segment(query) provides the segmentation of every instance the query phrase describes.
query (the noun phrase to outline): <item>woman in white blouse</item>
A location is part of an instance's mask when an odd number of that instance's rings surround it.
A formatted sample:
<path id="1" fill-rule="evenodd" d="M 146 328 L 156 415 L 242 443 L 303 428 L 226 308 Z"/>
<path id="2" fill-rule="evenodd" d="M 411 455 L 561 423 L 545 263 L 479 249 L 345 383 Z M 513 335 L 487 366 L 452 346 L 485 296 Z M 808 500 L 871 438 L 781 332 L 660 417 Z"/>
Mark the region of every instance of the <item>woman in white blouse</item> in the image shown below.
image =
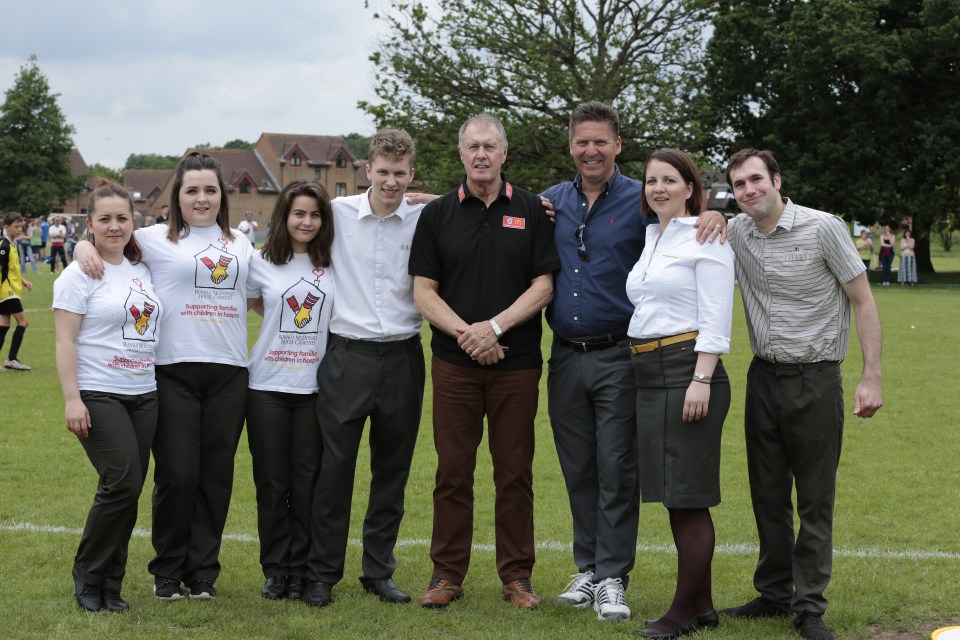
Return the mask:
<path id="1" fill-rule="evenodd" d="M 641 213 L 660 221 L 647 227 L 645 249 L 627 279 L 627 295 L 636 308 L 628 330 L 637 385 L 637 417 L 640 457 L 641 492 L 642 502 L 661 502 L 667 507 L 678 556 L 678 578 L 673 604 L 663 617 L 649 622 L 637 635 L 650 638 L 675 638 L 701 628 L 716 626 L 719 620 L 711 598 L 711 567 L 715 534 L 709 508 L 719 503 L 719 466 L 721 430 L 730 403 L 730 386 L 719 356 L 729 351 L 734 273 L 734 257 L 729 244 L 698 244 L 694 224 L 703 206 L 703 188 L 696 165 L 686 153 L 675 149 L 662 149 L 653 153 L 646 163 Z"/>

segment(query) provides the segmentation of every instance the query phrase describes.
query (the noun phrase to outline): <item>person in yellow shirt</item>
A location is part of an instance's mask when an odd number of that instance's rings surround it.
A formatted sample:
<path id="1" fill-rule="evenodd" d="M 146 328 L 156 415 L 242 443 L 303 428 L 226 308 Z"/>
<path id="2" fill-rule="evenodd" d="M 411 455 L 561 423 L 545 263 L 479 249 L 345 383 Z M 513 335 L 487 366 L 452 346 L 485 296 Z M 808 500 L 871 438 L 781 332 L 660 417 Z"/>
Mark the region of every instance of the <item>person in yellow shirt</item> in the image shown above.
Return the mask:
<path id="1" fill-rule="evenodd" d="M 25 331 L 29 323 L 23 308 L 21 297 L 22 288 L 32 291 L 32 283 L 22 277 L 16 240 L 22 232 L 23 218 L 19 212 L 7 212 L 3 218 L 3 231 L 0 240 L 0 350 L 2 350 L 11 322 L 11 315 L 16 319 L 17 326 L 13 334 L 8 358 L 0 370 L 30 371 L 30 367 L 20 362 L 17 357 Z"/>

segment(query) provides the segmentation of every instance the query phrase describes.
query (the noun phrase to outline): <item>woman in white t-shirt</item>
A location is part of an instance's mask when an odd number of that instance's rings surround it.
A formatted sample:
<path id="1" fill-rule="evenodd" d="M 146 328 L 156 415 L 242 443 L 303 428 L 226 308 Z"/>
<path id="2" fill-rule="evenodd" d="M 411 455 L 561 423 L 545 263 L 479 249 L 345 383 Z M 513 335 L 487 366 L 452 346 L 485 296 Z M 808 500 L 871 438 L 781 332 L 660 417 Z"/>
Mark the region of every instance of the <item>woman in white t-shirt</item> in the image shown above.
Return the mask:
<path id="1" fill-rule="evenodd" d="M 316 411 L 317 391 L 317 370 L 326 351 L 329 319 L 334 299 L 334 284 L 330 261 L 334 227 L 330 198 L 322 185 L 316 182 L 298 181 L 287 186 L 279 196 L 270 219 L 273 232 L 252 261 L 248 283 L 249 308 L 264 316 L 258 339 L 250 354 L 247 431 L 257 495 L 260 560 L 266 580 L 260 594 L 266 599 L 300 598 L 303 592 L 310 546 L 310 512 L 320 464 L 321 440 Z"/>
<path id="2" fill-rule="evenodd" d="M 246 282 L 254 249 L 239 232 L 230 228 L 226 188 L 218 160 L 202 152 L 192 152 L 181 160 L 174 177 L 168 223 L 138 229 L 135 234 L 167 316 L 156 358 L 156 371 L 160 410 L 153 451 L 155 461 L 152 539 L 156 554 L 147 567 L 155 577 L 154 592 L 159 599 L 174 600 L 182 598 L 181 582 L 187 586 L 191 599 L 215 599 L 214 583 L 220 573 L 219 552 L 233 486 L 234 459 L 244 421 L 248 381 L 247 364 Z M 77 261 L 95 273 L 99 266 L 83 241 L 76 248 Z"/>
<path id="3" fill-rule="evenodd" d="M 78 437 L 99 476 L 98 489 L 83 532 L 73 568 L 77 602 L 84 610 L 122 612 L 129 608 L 120 595 L 125 570 L 129 540 L 137 518 L 138 501 L 149 464 L 150 450 L 157 424 L 158 406 L 154 368 L 154 357 L 162 308 L 152 287 L 150 272 L 140 261 L 141 251 L 133 235 L 133 201 L 128 191 L 117 185 L 106 183 L 97 187 L 89 197 L 87 222 L 95 248 L 107 271 L 103 279 L 93 279 L 82 272 L 77 263 L 69 265 L 55 282 L 53 302 L 56 328 L 56 363 L 64 396 L 66 427 Z"/>
<path id="4" fill-rule="evenodd" d="M 666 614 L 636 633 L 643 638 L 673 638 L 719 623 L 711 595 L 711 565 L 716 535 L 709 509 L 720 502 L 719 479 L 720 441 L 723 423 L 730 404 L 730 384 L 718 356 L 729 351 L 735 261 L 729 244 L 697 242 L 694 224 L 703 207 L 703 189 L 698 169 L 687 153 L 674 149 L 662 149 L 653 153 L 645 166 L 641 212 L 649 217 L 657 216 L 659 224 L 649 224 L 643 254 L 627 278 L 627 295 L 636 308 L 628 329 L 637 387 L 637 418 L 642 502 L 662 502 L 667 509 L 678 556 L 678 576 L 674 600 Z"/>

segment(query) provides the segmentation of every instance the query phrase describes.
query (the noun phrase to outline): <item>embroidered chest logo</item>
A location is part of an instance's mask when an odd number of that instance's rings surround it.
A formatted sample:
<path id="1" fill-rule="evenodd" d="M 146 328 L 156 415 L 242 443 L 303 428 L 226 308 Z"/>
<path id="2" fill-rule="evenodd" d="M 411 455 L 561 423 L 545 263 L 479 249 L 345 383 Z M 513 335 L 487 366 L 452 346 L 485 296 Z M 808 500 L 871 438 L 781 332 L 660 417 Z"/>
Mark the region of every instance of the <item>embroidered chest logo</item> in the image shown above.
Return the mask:
<path id="1" fill-rule="evenodd" d="M 508 216 L 503 216 L 502 223 L 503 228 L 521 229 L 519 230 L 525 229 L 525 218 L 514 217 Z"/>
<path id="2" fill-rule="evenodd" d="M 800 247 L 795 246 L 792 252 L 785 252 L 781 257 L 781 262 L 801 262 L 809 260 L 810 258 L 809 254 L 802 252 Z"/>
<path id="3" fill-rule="evenodd" d="M 210 245 L 194 256 L 196 261 L 195 287 L 200 288 L 235 289 L 238 277 L 239 268 L 236 256 L 227 251 L 225 239 L 221 238 L 218 242 L 222 246 L 218 248 Z"/>

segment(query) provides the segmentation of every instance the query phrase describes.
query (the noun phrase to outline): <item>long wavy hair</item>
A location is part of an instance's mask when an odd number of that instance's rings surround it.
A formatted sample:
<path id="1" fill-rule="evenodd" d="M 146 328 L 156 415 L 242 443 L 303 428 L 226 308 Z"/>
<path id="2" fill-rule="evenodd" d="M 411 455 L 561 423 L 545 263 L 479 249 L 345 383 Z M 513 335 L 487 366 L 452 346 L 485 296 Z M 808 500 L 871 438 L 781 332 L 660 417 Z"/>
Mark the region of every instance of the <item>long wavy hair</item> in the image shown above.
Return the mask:
<path id="1" fill-rule="evenodd" d="M 299 196 L 308 196 L 316 201 L 321 217 L 321 228 L 316 237 L 308 244 L 307 251 L 314 267 L 328 267 L 331 262 L 331 249 L 335 230 L 331 203 L 326 189 L 317 181 L 301 181 L 293 182 L 283 189 L 277 199 L 271 216 L 270 233 L 261 251 L 265 259 L 274 264 L 279 265 L 287 264 L 292 259 L 294 254 L 287 226 L 287 221 L 292 209 L 293 201 Z"/>

